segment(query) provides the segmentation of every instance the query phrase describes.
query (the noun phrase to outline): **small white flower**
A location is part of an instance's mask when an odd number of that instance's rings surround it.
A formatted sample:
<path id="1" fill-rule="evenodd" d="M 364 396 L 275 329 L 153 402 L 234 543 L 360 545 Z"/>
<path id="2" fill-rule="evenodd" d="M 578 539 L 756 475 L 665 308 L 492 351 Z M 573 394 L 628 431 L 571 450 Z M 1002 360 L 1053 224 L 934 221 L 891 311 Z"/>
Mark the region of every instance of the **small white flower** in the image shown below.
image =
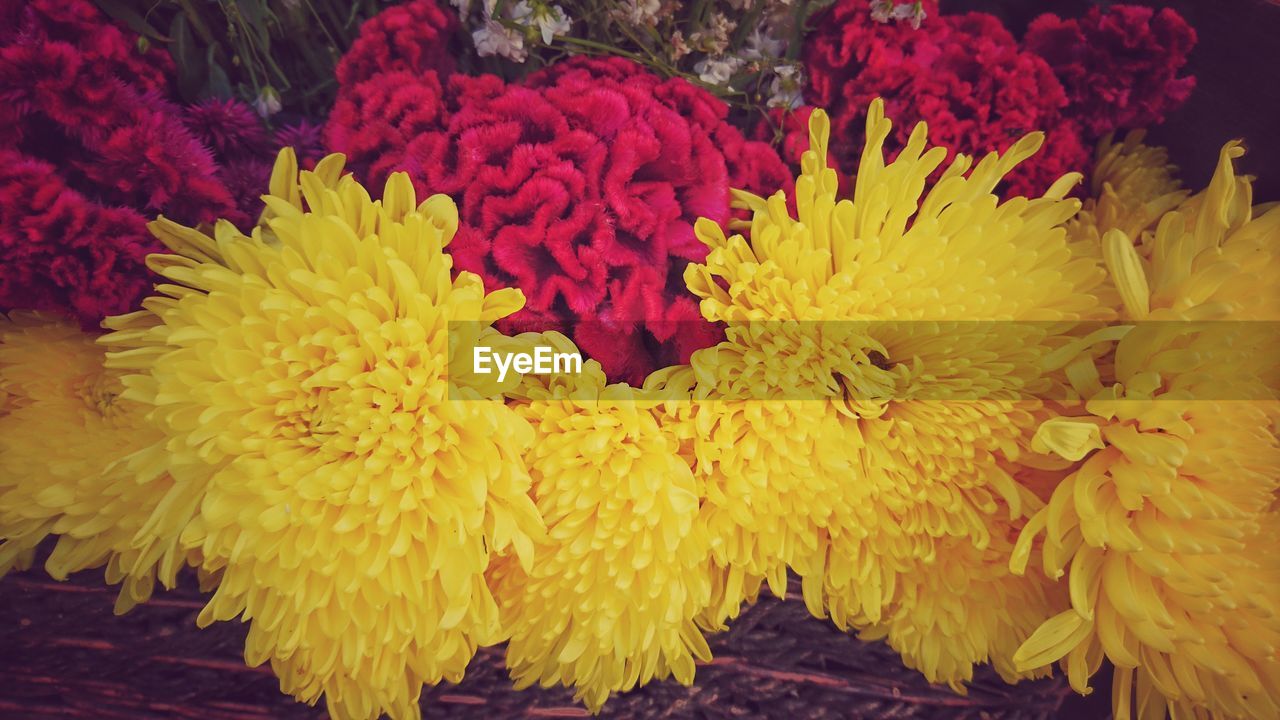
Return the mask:
<path id="1" fill-rule="evenodd" d="M 784 64 L 774 68 L 775 77 L 770 86 L 770 97 L 766 104 L 770 107 L 780 107 L 788 109 L 795 109 L 804 103 L 802 94 L 803 84 L 802 67 L 798 64 Z"/>
<path id="2" fill-rule="evenodd" d="M 733 75 L 743 66 L 744 62 L 740 57 L 713 56 L 702 59 L 694 65 L 694 72 L 698 73 L 699 79 L 708 84 L 726 86 Z"/>
<path id="3" fill-rule="evenodd" d="M 479 55 L 483 57 L 495 55 L 505 57 L 519 63 L 523 63 L 527 56 L 527 51 L 524 47 L 524 40 L 523 35 L 516 31 L 506 27 L 496 20 L 488 19 L 483 25 L 472 33 L 473 41 Z"/>
<path id="4" fill-rule="evenodd" d="M 927 14 L 926 13 L 921 2 L 914 2 L 910 3 L 900 3 L 895 6 L 892 11 L 892 19 L 896 21 L 909 20 L 913 29 L 919 29 Z"/>
<path id="5" fill-rule="evenodd" d="M 871 19 L 876 22 L 881 23 L 888 23 L 893 16 L 895 9 L 894 4 L 892 0 L 871 0 L 870 4 L 871 8 Z"/>
<path id="6" fill-rule="evenodd" d="M 677 30 L 672 33 L 670 48 L 670 55 L 673 60 L 678 60 L 692 52 L 691 48 L 687 44 L 681 31 Z"/>
<path id="7" fill-rule="evenodd" d="M 663 6 L 661 0 L 628 0 L 620 10 L 620 14 L 632 25 L 643 26 L 650 26 L 655 24 Z"/>
<path id="8" fill-rule="evenodd" d="M 267 118 L 281 111 L 282 107 L 279 93 L 269 85 L 262 88 L 253 103 L 258 114 L 263 118 Z"/>
<path id="9" fill-rule="evenodd" d="M 747 38 L 741 56 L 748 60 L 756 60 L 778 58 L 784 54 L 786 47 L 786 41 L 771 34 L 772 28 L 762 25 L 755 28 Z"/>
<path id="10" fill-rule="evenodd" d="M 532 5 L 526 0 L 522 0 L 513 7 L 511 14 L 511 19 L 518 24 L 528 27 L 534 25 L 538 27 L 544 44 L 550 44 L 554 36 L 569 34 L 573 23 L 559 5 L 549 6 L 543 3 L 537 3 L 536 7 Z"/>

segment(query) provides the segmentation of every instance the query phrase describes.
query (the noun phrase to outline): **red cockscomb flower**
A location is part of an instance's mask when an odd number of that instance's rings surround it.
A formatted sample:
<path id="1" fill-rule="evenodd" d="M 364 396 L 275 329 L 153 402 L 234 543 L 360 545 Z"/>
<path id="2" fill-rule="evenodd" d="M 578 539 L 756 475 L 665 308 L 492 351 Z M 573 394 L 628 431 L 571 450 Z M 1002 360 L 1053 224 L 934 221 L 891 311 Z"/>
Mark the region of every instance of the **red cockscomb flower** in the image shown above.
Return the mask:
<path id="1" fill-rule="evenodd" d="M 1023 43 L 1045 59 L 1065 88 L 1070 104 L 1068 112 L 1091 136 L 1098 137 L 1116 129 L 1143 127 L 1163 121 L 1165 114 L 1185 102 L 1194 87 L 1194 77 L 1177 77 L 1197 39 L 1194 29 L 1175 11 L 1169 8 L 1158 10 L 1134 5 L 1114 5 L 1105 10 L 1095 6 L 1083 18 L 1066 20 L 1047 13 L 1031 23 Z"/>
<path id="2" fill-rule="evenodd" d="M 146 230 L 146 218 L 132 209 L 99 205 L 64 184 L 54 166 L 11 150 L 0 150 L 0 261 L 0 309 L 19 308 L 68 312 L 88 320 L 129 308 L 135 300 L 150 289 L 144 257 L 159 248 Z"/>
<path id="3" fill-rule="evenodd" d="M 443 77 L 452 73 L 460 49 L 456 40 L 459 25 L 454 14 L 440 7 L 436 0 L 411 0 L 407 3 L 388 8 L 367 21 L 361 27 L 359 35 L 338 65 L 336 75 L 340 85 L 350 85 L 384 72 L 405 71 L 418 75 L 433 70 Z"/>
<path id="4" fill-rule="evenodd" d="M 891 145 L 903 147 L 916 121 L 928 121 L 931 140 L 955 152 L 977 155 L 1006 148 L 1029 131 L 1056 128 L 1068 99 L 1045 60 L 1023 49 L 994 16 L 978 13 L 937 16 L 935 6 L 925 8 L 929 18 L 918 30 L 905 23 L 880 23 L 872 19 L 869 4 L 858 0 L 840 0 L 819 19 L 806 44 L 805 61 L 810 84 L 806 98 L 815 105 L 825 107 L 832 116 L 832 150 L 842 167 L 855 168 L 865 109 L 873 98 L 883 97 L 888 115 L 902 120 L 895 127 Z M 1090 156 L 1080 141 L 1063 131 L 1051 134 L 1044 150 L 1009 176 L 1007 193 L 1030 194 L 1041 192 L 1066 171 L 1081 169 Z"/>
<path id="5" fill-rule="evenodd" d="M 706 255 L 691 229 L 697 217 L 728 218 L 730 186 L 769 191 L 783 185 L 785 165 L 761 143 L 750 141 L 726 122 L 726 106 L 683 80 L 662 80 L 627 60 L 577 58 L 530 76 L 523 84 L 509 85 L 492 76 L 452 76 L 443 84 L 435 73 L 392 72 L 376 75 L 343 89 L 325 132 L 331 149 L 344 152 L 369 183 L 378 184 L 393 170 L 407 170 L 421 191 L 450 193 L 459 203 L 461 226 L 450 248 L 459 268 L 479 273 L 489 287 L 519 286 L 528 298 L 525 309 L 510 320 L 509 327 L 564 330 L 615 379 L 639 382 L 652 369 L 685 360 L 691 351 L 714 342 L 719 331 L 701 320 L 680 279 L 685 265 Z"/>
<path id="6" fill-rule="evenodd" d="M 135 36 L 108 22 L 92 3 L 84 0 L 0 0 L 0 43 L 8 45 L 18 42 L 31 46 L 60 42 L 74 47 L 87 63 L 98 69 L 105 75 L 128 78 L 131 83 L 145 92 L 161 91 L 169 86 L 174 67 L 170 55 L 158 49 L 152 49 L 144 53 L 138 50 Z"/>
<path id="7" fill-rule="evenodd" d="M 238 212 L 210 152 L 183 123 L 182 111 L 162 98 L 173 65 L 159 51 L 140 52 L 131 38 L 112 24 L 87 0 L 35 0 L 0 10 L 0 17 L 16 18 L 17 26 L 4 33 L 0 54 L 0 135 L 5 138 L 9 168 L 0 204 L 5 210 L 5 253 L 0 275 L 0 309 L 35 308 L 73 312 L 87 325 L 95 325 L 105 315 L 127 311 L 150 283 L 140 257 L 153 245 L 142 219 L 163 213 L 187 223 L 208 222 L 224 217 L 243 222 L 248 216 Z M 44 173 L 44 188 L 32 188 L 34 167 Z"/>

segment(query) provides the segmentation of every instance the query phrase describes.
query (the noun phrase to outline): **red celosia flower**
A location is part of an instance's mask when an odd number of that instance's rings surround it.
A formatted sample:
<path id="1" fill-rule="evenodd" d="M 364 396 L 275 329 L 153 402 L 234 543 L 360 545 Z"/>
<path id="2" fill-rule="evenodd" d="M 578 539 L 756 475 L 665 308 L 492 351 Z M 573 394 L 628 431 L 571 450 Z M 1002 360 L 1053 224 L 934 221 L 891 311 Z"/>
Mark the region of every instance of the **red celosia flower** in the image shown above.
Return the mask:
<path id="1" fill-rule="evenodd" d="M 697 217 L 727 218 L 730 185 L 769 192 L 783 185 L 786 169 L 768 145 L 747 140 L 726 121 L 727 107 L 683 80 L 662 80 L 629 61 L 578 58 L 530 76 L 523 85 L 507 85 L 494 76 L 452 76 L 443 85 L 435 73 L 390 72 L 344 87 L 325 132 L 331 148 L 347 153 L 354 167 L 376 186 L 393 170 L 406 170 L 423 192 L 447 192 L 459 202 L 461 228 L 450 247 L 459 268 L 480 273 L 488 287 L 519 286 L 527 296 L 527 306 L 508 327 L 564 330 L 614 378 L 638 382 L 653 368 L 686 360 L 691 351 L 715 341 L 719 331 L 700 320 L 694 300 L 684 292 L 681 277 L 685 265 L 706 255 L 691 231 Z"/>
<path id="2" fill-rule="evenodd" d="M 1194 87 L 1194 77 L 1176 77 L 1196 41 L 1195 32 L 1177 12 L 1169 8 L 1157 11 L 1147 7 L 1131 5 L 1114 5 L 1105 10 L 1095 5 L 1084 18 L 1065 20 L 1048 13 L 1032 22 L 1024 40 L 1027 47 L 1045 58 L 1065 88 L 1070 103 L 1069 112 L 1094 137 L 1122 128 L 1144 127 L 1162 121 L 1166 113 L 1184 102 Z"/>
<path id="3" fill-rule="evenodd" d="M 184 124 L 194 136 L 221 159 L 240 155 L 267 156 L 275 149 L 267 131 L 259 117 L 249 105 L 237 100 L 209 99 L 184 108 Z"/>
<path id="4" fill-rule="evenodd" d="M 1061 121 L 1067 98 L 1047 63 L 1035 54 L 1024 51 L 994 16 L 977 13 L 937 16 L 933 8 L 925 8 L 931 18 L 918 30 L 905 23 L 878 23 L 871 19 L 869 4 L 860 0 L 840 0 L 814 23 L 817 29 L 807 39 L 805 58 L 810 85 L 807 100 L 826 108 L 832 116 L 832 150 L 843 167 L 855 168 L 866 108 L 873 98 L 884 97 L 887 115 L 895 119 L 893 145 L 903 147 L 916 121 L 928 121 L 931 141 L 956 152 L 977 155 L 1005 148 L 1031 130 L 1053 130 Z M 1057 131 L 1045 149 L 1009 176 L 1009 193 L 1041 192 L 1066 169 L 1081 169 L 1090 157 L 1078 140 Z"/>
<path id="5" fill-rule="evenodd" d="M 338 65 L 336 75 L 340 84 L 345 86 L 367 79 L 378 73 L 396 71 L 408 71 L 416 76 L 433 69 L 443 78 L 453 71 L 456 57 L 461 49 L 456 41 L 459 29 L 456 16 L 440 7 L 436 0 L 411 0 L 407 3 L 386 9 L 363 24 L 357 37 Z"/>
<path id="6" fill-rule="evenodd" d="M 184 124 L 198 140 L 213 151 L 217 167 L 217 176 L 234 198 L 236 206 L 246 219 L 256 218 L 262 209 L 261 197 L 268 183 L 275 156 L 280 148 L 293 147 L 301 168 L 310 169 L 325 153 L 322 140 L 322 127 L 304 120 L 284 126 L 272 133 L 268 132 L 261 119 L 249 105 L 237 100 L 214 100 L 200 102 L 185 109 Z"/>
<path id="7" fill-rule="evenodd" d="M 290 147 L 294 149 L 301 167 L 309 169 L 325 155 L 326 151 L 323 139 L 324 126 L 303 120 L 298 122 L 285 125 L 276 131 L 273 145 L 277 148 Z M 269 155 L 268 160 L 272 159 L 273 155 Z"/>
<path id="8" fill-rule="evenodd" d="M 157 49 L 142 53 L 137 50 L 136 37 L 109 23 L 92 3 L 84 0 L 0 0 L 0 43 L 7 45 L 18 42 L 31 46 L 61 43 L 73 46 L 86 63 L 96 68 L 105 76 L 128 78 L 130 83 L 146 92 L 159 91 L 168 87 L 173 71 L 173 64 L 169 54 Z"/>
<path id="9" fill-rule="evenodd" d="M 99 205 L 64 184 L 52 165 L 11 150 L 0 150 L 0 264 L 0 310 L 16 308 L 71 312 L 89 323 L 105 315 L 130 310 L 137 298 L 151 289 L 144 261 L 145 254 L 161 249 L 145 229 L 146 219 L 135 210 Z"/>
<path id="10" fill-rule="evenodd" d="M 187 223 L 210 222 L 222 216 L 243 222 L 209 152 L 184 125 L 179 109 L 160 98 L 170 63 L 155 51 L 140 55 L 133 41 L 113 25 L 86 0 L 33 0 L 16 11 L 6 6 L 0 16 L 18 18 L 18 27 L 5 33 L 0 58 L 0 132 L 10 150 L 9 159 L 24 168 L 10 177 L 0 201 L 5 206 L 6 242 L 0 307 L 57 309 L 50 302 L 76 314 L 88 325 L 95 325 L 103 315 L 127 310 L 150 282 L 136 249 L 151 246 L 141 218 L 163 213 Z M 34 167 L 45 173 L 45 189 L 37 194 L 31 187 Z"/>
<path id="11" fill-rule="evenodd" d="M 756 124 L 753 131 L 753 138 L 774 144 L 784 161 L 798 167 L 804 153 L 809 149 L 808 126 L 814 107 L 805 105 L 794 109 L 774 108 L 769 110 L 767 116 Z M 829 165 L 839 167 L 833 156 L 829 161 Z"/>
<path id="12" fill-rule="evenodd" d="M 93 154 L 88 157 L 69 161 L 95 186 L 103 199 L 198 222 L 216 222 L 220 217 L 243 223 L 244 217 L 236 212 L 232 198 L 217 174 L 217 168 L 210 151 L 197 141 L 181 122 L 178 109 L 155 98 L 148 98 L 143 105 L 130 108 L 126 114 L 130 122 L 99 133 L 84 133 L 85 145 Z"/>
<path id="13" fill-rule="evenodd" d="M 445 104 L 444 91 L 437 73 L 428 72 L 420 76 L 404 71 L 375 75 L 354 85 L 342 87 L 325 128 L 326 143 L 332 150 L 344 152 L 353 164 L 362 170 L 367 185 L 378 186 L 395 170 L 402 169 L 410 173 L 423 191 L 419 158 L 427 163 L 436 162 L 434 154 L 443 150 L 448 109 Z M 432 190 L 454 194 L 457 188 Z M 502 88 L 502 82 L 493 77 L 495 89 Z"/>

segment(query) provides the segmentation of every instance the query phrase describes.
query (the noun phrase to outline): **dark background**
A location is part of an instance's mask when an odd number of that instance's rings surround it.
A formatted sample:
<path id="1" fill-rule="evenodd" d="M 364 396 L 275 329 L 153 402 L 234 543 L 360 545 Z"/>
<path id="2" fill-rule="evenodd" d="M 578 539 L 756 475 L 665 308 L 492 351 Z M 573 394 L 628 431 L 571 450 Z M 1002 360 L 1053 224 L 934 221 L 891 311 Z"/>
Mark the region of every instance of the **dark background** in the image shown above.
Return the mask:
<path id="1" fill-rule="evenodd" d="M 1280 3 L 1273 0 L 1177 0 L 1170 2 L 1133 1 L 1128 4 L 1174 8 L 1197 30 L 1198 42 L 1183 73 L 1195 75 L 1198 83 L 1187 105 L 1169 115 L 1165 124 L 1151 129 L 1147 142 L 1167 146 L 1188 187 L 1201 190 L 1211 177 L 1221 146 L 1230 139 L 1244 139 L 1248 154 L 1238 163 L 1244 172 L 1258 176 L 1254 188 L 1255 202 L 1280 201 Z M 942 0 L 944 13 L 972 10 L 990 12 L 1003 18 L 1009 30 L 1019 36 L 1031 19 L 1048 11 L 1067 18 L 1082 15 L 1094 3 L 1089 0 Z"/>
<path id="2" fill-rule="evenodd" d="M 279 693 L 269 668 L 246 668 L 241 657 L 245 629 L 238 623 L 219 623 L 204 632 L 195 630 L 194 619 L 203 602 L 189 577 L 184 589 L 164 594 L 124 617 L 111 616 L 114 589 L 104 588 L 100 572 L 82 573 L 70 583 L 55 583 L 33 570 L 0 581 L 0 718 L 208 718 L 212 720 L 325 717 L 323 710 L 308 708 Z M 1096 689 L 1087 699 L 1064 692 L 1061 683 L 1024 683 L 1012 689 L 982 673 L 965 699 L 923 684 L 883 647 L 861 643 L 808 616 L 797 600 L 783 604 L 768 600 L 752 610 L 727 634 L 712 640 L 717 662 L 700 670 L 696 687 L 686 690 L 668 681 L 609 701 L 603 717 L 847 718 L 854 717 L 945 718 L 1105 718 L 1110 709 L 1109 672 L 1105 669 L 1094 678 Z M 1200 39 L 1186 70 L 1199 80 L 1190 101 L 1150 134 L 1148 141 L 1168 146 L 1189 188 L 1202 189 L 1212 173 L 1222 143 L 1242 137 L 1249 151 L 1240 166 L 1257 177 L 1255 201 L 1280 201 L 1280 5 L 1263 0 L 1183 0 L 1143 4 L 1177 9 L 1196 29 Z M 428 717 L 584 717 L 584 711 L 564 691 L 509 691 L 497 652 L 488 650 L 476 658 L 462 686 L 427 689 L 424 705 Z M 982 10 L 1001 16 L 1012 31 L 1019 34 L 1031 18 L 1048 10 L 1067 17 L 1081 14 L 1091 4 L 1085 0 L 1038 2 L 1003 0 L 944 0 L 945 11 Z"/>

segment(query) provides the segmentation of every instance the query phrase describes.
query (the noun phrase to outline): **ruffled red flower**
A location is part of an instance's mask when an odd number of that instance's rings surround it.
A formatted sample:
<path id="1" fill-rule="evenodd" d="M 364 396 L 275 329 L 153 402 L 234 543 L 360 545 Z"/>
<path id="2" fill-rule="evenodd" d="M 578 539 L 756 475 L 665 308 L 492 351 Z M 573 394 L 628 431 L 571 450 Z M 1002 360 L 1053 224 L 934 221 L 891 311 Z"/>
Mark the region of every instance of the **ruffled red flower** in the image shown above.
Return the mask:
<path id="1" fill-rule="evenodd" d="M 706 249 L 693 237 L 692 224 L 699 217 L 728 218 L 730 185 L 770 192 L 783 184 L 787 168 L 767 144 L 748 140 L 726 122 L 727 107 L 683 80 L 662 80 L 627 60 L 577 58 L 530 76 L 522 85 L 507 85 L 494 76 L 452 76 L 443 85 L 435 73 L 387 72 L 343 89 L 325 132 L 331 149 L 345 152 L 355 167 L 375 186 L 394 170 L 407 170 L 421 191 L 450 193 L 459 204 L 461 227 L 450 248 L 459 268 L 481 274 L 488 287 L 520 287 L 528 302 L 507 328 L 564 330 L 615 379 L 637 382 L 655 368 L 686 360 L 693 350 L 714 343 L 720 331 L 700 319 L 694 299 L 683 290 L 682 273 L 688 262 L 704 258 Z"/>
<path id="2" fill-rule="evenodd" d="M 1121 128 L 1138 128 L 1161 122 L 1167 113 L 1185 102 L 1194 87 L 1194 77 L 1177 77 L 1197 39 L 1194 29 L 1175 11 L 1132 5 L 1114 5 L 1105 10 L 1095 5 L 1083 18 L 1064 20 L 1050 13 L 1033 20 L 1024 39 L 1027 48 L 1045 58 L 1066 90 L 1070 105 L 1068 112 L 1095 138 Z"/>
<path id="3" fill-rule="evenodd" d="M 108 22 L 91 2 L 84 0 L 0 0 L 0 43 L 7 45 L 19 41 L 31 47 L 51 43 L 63 43 L 74 47 L 83 60 L 97 69 L 105 76 L 128 78 L 129 82 L 145 92 L 162 91 L 168 87 L 174 70 L 172 59 L 167 53 L 154 48 L 144 53 L 138 51 L 137 37 Z"/>
<path id="4" fill-rule="evenodd" d="M 382 11 L 362 25 L 358 36 L 337 66 L 336 75 L 340 85 L 351 85 L 383 72 L 406 71 L 417 75 L 433 70 L 443 78 L 452 73 L 460 48 L 457 42 L 459 27 L 455 14 L 440 7 L 436 0 L 411 0 Z"/>
<path id="5" fill-rule="evenodd" d="M 168 84 L 169 61 L 157 52 L 140 53 L 132 39 L 110 23 L 86 0 L 33 0 L 16 11 L 7 6 L 0 15 L 19 19 L 0 51 L 0 131 L 10 151 L 6 157 L 25 168 L 4 187 L 6 238 L 0 308 L 38 307 L 71 311 L 89 326 L 105 315 L 127 311 L 148 286 L 148 276 L 141 263 L 131 262 L 137 248 L 153 246 L 140 218 L 163 213 L 185 223 L 210 222 L 222 216 L 243 222 L 207 148 L 183 125 L 181 111 L 158 95 Z M 30 188 L 31 168 L 42 168 L 47 189 L 39 194 Z M 38 200 L 23 214 L 23 203 Z M 59 309 L 48 305 L 54 301 L 67 303 Z M 57 193 L 69 194 L 63 201 L 52 196 Z"/>
<path id="6" fill-rule="evenodd" d="M 144 262 L 145 254 L 161 249 L 145 229 L 146 219 L 134 210 L 95 203 L 63 183 L 55 166 L 8 149 L 0 151 L 0 263 L 0 310 L 16 308 L 67 312 L 90 321 L 109 313 L 126 311 L 150 286 Z"/>
<path id="7" fill-rule="evenodd" d="M 342 87 L 325 127 L 326 144 L 332 149 L 346 154 L 353 167 L 360 169 L 368 184 L 379 187 L 392 172 L 399 169 L 407 171 L 422 190 L 423 165 L 436 162 L 435 153 L 444 151 L 449 109 L 446 105 L 444 89 L 438 75 L 432 71 L 419 76 L 404 70 L 375 75 L 354 85 Z M 503 88 L 502 82 L 493 77 L 495 90 Z M 431 191 L 455 193 L 458 188 L 441 189 Z M 459 84 L 466 78 L 455 78 Z"/>
<path id="8" fill-rule="evenodd" d="M 928 122 L 931 141 L 952 151 L 975 155 L 1005 149 L 1027 132 L 1058 127 L 1068 98 L 1045 60 L 1023 49 L 995 17 L 980 13 L 936 16 L 936 8 L 925 8 L 931 17 L 918 30 L 905 23 L 878 23 L 870 18 L 870 5 L 860 0 L 841 0 L 814 21 L 815 30 L 807 39 L 805 58 L 809 86 L 807 99 L 815 105 L 825 107 L 832 116 L 832 150 L 844 168 L 856 167 L 866 109 L 872 98 L 883 97 L 887 115 L 896 119 L 892 144 L 902 148 L 916 122 Z M 1033 193 L 1042 191 L 1062 174 L 1063 168 L 1082 169 L 1090 157 L 1078 140 L 1056 131 L 1044 150 L 1010 175 L 1008 192 Z"/>

